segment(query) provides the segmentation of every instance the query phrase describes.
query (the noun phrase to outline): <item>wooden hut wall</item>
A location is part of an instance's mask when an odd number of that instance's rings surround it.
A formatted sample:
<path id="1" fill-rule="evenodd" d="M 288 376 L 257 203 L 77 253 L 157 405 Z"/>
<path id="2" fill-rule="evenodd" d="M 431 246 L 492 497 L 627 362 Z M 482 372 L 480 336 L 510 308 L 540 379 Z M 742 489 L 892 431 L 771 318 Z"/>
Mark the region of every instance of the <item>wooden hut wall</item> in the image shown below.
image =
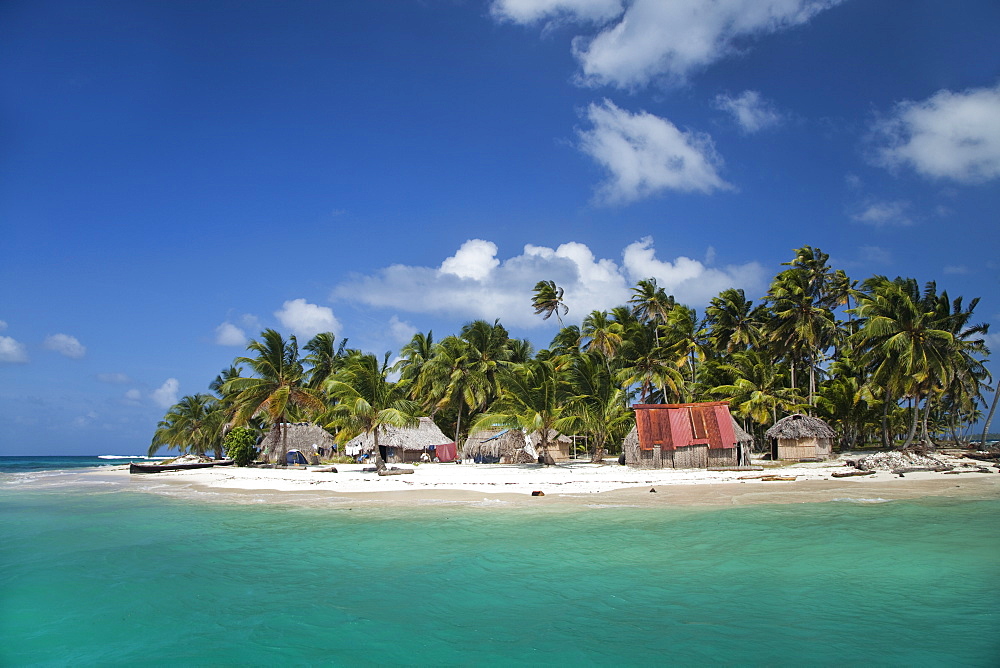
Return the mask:
<path id="1" fill-rule="evenodd" d="M 821 457 L 825 458 L 832 455 L 832 444 L 830 439 L 820 438 L 801 438 L 799 439 L 778 439 L 778 458 L 784 460 L 797 460 Z"/>

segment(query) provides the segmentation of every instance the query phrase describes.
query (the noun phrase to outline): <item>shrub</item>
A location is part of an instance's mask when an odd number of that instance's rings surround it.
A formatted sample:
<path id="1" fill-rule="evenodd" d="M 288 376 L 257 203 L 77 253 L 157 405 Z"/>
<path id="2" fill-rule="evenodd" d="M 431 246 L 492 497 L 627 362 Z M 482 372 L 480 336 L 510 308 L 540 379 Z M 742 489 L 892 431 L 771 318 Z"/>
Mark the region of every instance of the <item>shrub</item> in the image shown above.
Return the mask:
<path id="1" fill-rule="evenodd" d="M 248 428 L 239 427 L 232 430 L 227 434 L 224 440 L 224 445 L 227 455 L 234 460 L 235 465 L 240 466 L 249 466 L 256 458 L 258 454 L 258 450 L 255 446 L 257 438 L 256 431 Z"/>

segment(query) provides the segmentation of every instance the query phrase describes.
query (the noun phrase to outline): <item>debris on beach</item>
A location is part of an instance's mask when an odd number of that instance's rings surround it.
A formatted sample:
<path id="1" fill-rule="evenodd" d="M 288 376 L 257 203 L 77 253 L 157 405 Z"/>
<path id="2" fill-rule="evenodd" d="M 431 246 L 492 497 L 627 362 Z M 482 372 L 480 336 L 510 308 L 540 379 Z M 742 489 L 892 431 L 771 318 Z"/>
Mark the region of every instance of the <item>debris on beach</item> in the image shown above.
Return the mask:
<path id="1" fill-rule="evenodd" d="M 531 496 L 535 497 L 536 496 L 545 496 L 545 492 L 536 490 L 531 492 Z"/>
<path id="2" fill-rule="evenodd" d="M 863 471 L 885 470 L 900 473 L 919 471 L 944 471 L 952 468 L 936 457 L 918 454 L 914 452 L 895 451 L 872 453 L 853 462 L 856 468 Z"/>

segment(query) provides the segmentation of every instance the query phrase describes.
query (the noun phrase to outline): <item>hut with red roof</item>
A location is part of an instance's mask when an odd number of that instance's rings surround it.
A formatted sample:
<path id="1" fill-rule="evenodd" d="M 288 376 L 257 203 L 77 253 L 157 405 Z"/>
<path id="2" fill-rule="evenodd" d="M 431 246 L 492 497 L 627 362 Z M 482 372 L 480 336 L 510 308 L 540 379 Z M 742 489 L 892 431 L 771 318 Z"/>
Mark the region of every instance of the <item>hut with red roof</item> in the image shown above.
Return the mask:
<path id="1" fill-rule="evenodd" d="M 625 464 L 637 468 L 702 468 L 738 466 L 746 461 L 750 438 L 735 422 L 730 414 L 727 402 L 703 402 L 679 404 L 637 404 L 633 406 L 636 416 L 636 428 L 626 438 L 624 446 Z"/>

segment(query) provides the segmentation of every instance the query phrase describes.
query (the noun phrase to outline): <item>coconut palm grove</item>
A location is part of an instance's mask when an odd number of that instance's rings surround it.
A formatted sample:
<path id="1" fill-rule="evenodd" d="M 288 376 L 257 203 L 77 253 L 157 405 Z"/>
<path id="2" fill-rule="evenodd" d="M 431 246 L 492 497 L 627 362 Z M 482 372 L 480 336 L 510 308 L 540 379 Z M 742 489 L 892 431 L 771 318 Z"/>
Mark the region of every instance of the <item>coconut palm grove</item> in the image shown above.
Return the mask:
<path id="1" fill-rule="evenodd" d="M 186 453 L 222 455 L 227 434 L 261 433 L 280 423 L 307 421 L 323 426 L 342 443 L 364 431 L 376 435 L 383 426 L 411 426 L 422 416 L 431 416 L 445 434 L 459 442 L 476 428 L 500 425 L 582 436 L 595 462 L 618 451 L 634 420 L 631 404 L 728 401 L 733 415 L 760 444 L 767 428 L 789 413 L 806 413 L 823 419 L 835 429 L 842 449 L 869 447 L 929 448 L 940 442 L 969 442 L 973 425 L 986 415 L 986 433 L 997 401 L 987 405 L 983 395 L 992 391 L 985 338 L 989 326 L 975 321 L 978 298 L 951 295 L 934 281 L 876 275 L 858 280 L 829 265 L 829 256 L 819 248 L 800 247 L 772 280 L 765 298 L 756 304 L 740 288 L 723 289 L 701 313 L 670 296 L 653 278 L 638 281 L 628 302 L 606 311 L 575 314 L 571 296 L 552 281 L 539 281 L 528 298 L 540 319 L 555 316 L 563 325 L 546 348 L 536 350 L 529 341 L 510 337 L 501 321 L 474 320 L 451 334 L 417 333 L 400 351 L 379 356 L 354 349 L 327 331 L 302 344 L 295 338 L 267 328 L 200 393 L 184 397 L 167 411 L 151 440 L 150 456 L 167 447 Z"/>

